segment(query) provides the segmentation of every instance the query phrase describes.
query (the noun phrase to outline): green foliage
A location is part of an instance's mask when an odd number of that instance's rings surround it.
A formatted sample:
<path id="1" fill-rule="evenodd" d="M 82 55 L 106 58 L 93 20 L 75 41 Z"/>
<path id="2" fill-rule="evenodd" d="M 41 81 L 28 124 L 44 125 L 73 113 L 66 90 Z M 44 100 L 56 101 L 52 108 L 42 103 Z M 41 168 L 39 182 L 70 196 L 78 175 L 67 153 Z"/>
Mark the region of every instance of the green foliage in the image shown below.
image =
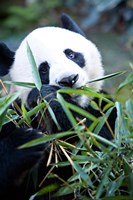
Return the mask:
<path id="1" fill-rule="evenodd" d="M 6 4 L 2 6 L 2 11 L 6 9 L 6 13 L 4 13 L 5 17 L 1 22 L 1 26 L 3 34 L 9 33 L 9 34 L 12 33 L 16 34 L 17 33 L 21 33 L 24 31 L 28 31 L 32 28 L 37 26 L 37 24 L 46 24 L 51 21 L 54 21 L 51 23 L 55 23 L 54 20 L 55 19 L 51 16 L 50 18 L 50 12 L 60 8 L 63 2 L 62 0 L 56 0 L 48 1 L 42 0 L 38 0 L 31 3 L 23 5 Z M 49 18 L 47 17 L 49 14 Z"/>
<path id="2" fill-rule="evenodd" d="M 42 86 L 41 81 L 38 70 L 35 59 L 34 60 L 34 56 L 30 47 L 27 41 L 27 53 L 29 61 L 32 67 L 32 72 L 34 80 L 35 85 L 38 90 L 40 91 L 41 87 Z"/>
<path id="3" fill-rule="evenodd" d="M 76 198 L 86 200 L 93 199 L 112 200 L 117 199 L 121 200 L 125 199 L 130 200 L 133 198 L 133 135 L 133 100 L 132 96 L 133 84 L 133 78 L 131 82 L 130 76 L 132 78 L 132 71 L 118 88 L 121 89 L 129 84 L 131 88 L 131 97 L 124 102 L 117 101 L 114 103 L 108 99 L 105 95 L 96 93 L 93 89 L 84 87 L 80 89 L 60 89 L 57 93 L 57 100 L 63 108 L 73 127 L 73 129 L 66 132 L 53 133 L 49 135 L 45 134 L 42 138 L 37 139 L 21 146 L 20 148 L 25 148 L 39 144 L 49 142 L 51 142 L 51 149 L 50 151 L 47 165 L 52 167 L 46 178 L 52 179 L 56 177 L 63 183 L 60 185 L 49 185 L 43 188 L 30 198 L 33 200 L 35 196 L 44 194 L 50 191 L 58 190 L 55 194 L 57 196 L 65 195 L 73 192 Z M 45 120 L 45 112 L 48 108 L 51 116 L 55 121 L 55 125 L 59 126 L 55 116 L 51 109 L 49 109 L 49 102 L 41 100 L 36 107 L 29 111 L 28 112 L 23 104 L 19 109 L 21 114 L 19 115 L 9 108 L 10 104 L 18 97 L 17 93 L 12 95 L 8 95 L 0 98 L 0 118 L 1 126 L 5 123 L 10 120 L 14 122 L 18 126 L 25 124 L 30 127 L 31 125 L 31 118 L 39 111 L 41 115 L 39 123 L 43 123 Z M 97 104 L 91 101 L 93 107 L 100 110 L 100 103 L 102 99 L 106 100 L 107 105 L 104 109 L 106 114 L 101 117 L 97 118 L 91 115 L 82 109 L 67 102 L 65 100 L 62 95 L 63 93 L 72 94 L 84 94 L 90 96 L 99 98 L 99 103 Z M 109 141 L 99 136 L 98 134 L 104 123 L 106 123 L 111 111 L 112 106 L 116 106 L 118 115 L 115 126 L 115 134 L 111 132 L 115 138 L 111 141 Z M 63 167 L 71 166 L 73 170 L 73 175 L 66 180 L 62 180 L 58 175 L 54 173 L 53 168 L 60 167 L 63 171 Z M 72 111 L 76 112 L 84 116 L 84 120 L 78 121 L 72 116 Z M 63 140 L 64 136 L 66 139 L 77 136 L 78 138 L 77 144 L 69 144 L 68 140 Z M 89 128 L 85 126 L 84 121 L 87 117 L 93 121 Z M 66 157 L 66 161 L 62 162 L 59 162 L 60 152 Z M 93 144 L 97 146 L 101 149 L 101 152 L 95 151 L 91 148 Z M 58 153 L 55 155 L 54 149 L 58 149 Z M 52 157 L 56 157 L 54 164 L 52 161 Z M 35 78 L 35 84 L 38 79 Z M 117 76 L 120 73 L 116 73 Z M 106 77 L 110 77 L 111 75 Z"/>
<path id="4" fill-rule="evenodd" d="M 8 111 L 10 105 L 16 100 L 19 95 L 17 92 L 16 94 L 8 95 L 4 96 L 6 97 L 1 97 L 0 100 L 0 130 L 3 125 L 4 124 L 8 122 L 11 116 L 12 116 L 13 119 L 14 117 L 13 118 L 13 113 L 11 114 L 9 110 Z M 6 116 L 7 112 L 9 114 L 7 118 Z"/>

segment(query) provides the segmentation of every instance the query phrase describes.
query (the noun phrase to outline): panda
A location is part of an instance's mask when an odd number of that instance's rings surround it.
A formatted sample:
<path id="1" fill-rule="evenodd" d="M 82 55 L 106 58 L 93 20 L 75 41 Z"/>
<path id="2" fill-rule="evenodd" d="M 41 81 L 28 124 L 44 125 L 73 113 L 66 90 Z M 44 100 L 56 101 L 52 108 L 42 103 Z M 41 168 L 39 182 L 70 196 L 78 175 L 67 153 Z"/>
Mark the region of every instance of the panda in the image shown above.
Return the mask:
<path id="1" fill-rule="evenodd" d="M 53 111 L 60 126 L 62 131 L 66 131 L 73 128 L 61 104 L 57 100 L 57 91 L 62 88 L 68 88 L 77 89 L 83 86 L 94 88 L 96 92 L 102 92 L 103 81 L 90 82 L 91 80 L 101 78 L 104 74 L 101 55 L 96 45 L 89 40 L 73 19 L 67 14 L 63 13 L 61 16 L 62 27 L 45 27 L 37 28 L 27 35 L 15 52 L 9 49 L 6 44 L 0 42 L 0 76 L 10 75 L 11 80 L 15 82 L 23 82 L 34 83 L 34 79 L 31 64 L 28 58 L 27 51 L 27 43 L 28 43 L 33 53 L 42 84 L 40 91 L 36 88 L 28 88 L 11 84 L 10 93 L 20 92 L 20 101 L 24 102 L 28 110 L 36 107 L 38 99 L 43 98 L 46 100 Z M 47 126 L 47 122 L 44 121 L 43 127 L 38 127 L 37 115 L 33 120 L 32 128 L 24 127 L 18 128 L 13 124 L 11 122 L 2 127 L 0 138 L 0 197 L 5 200 L 8 199 L 8 193 L 13 199 L 26 200 L 36 191 L 32 190 L 33 185 L 29 183 L 28 188 L 25 187 L 30 173 L 35 168 L 41 169 L 40 174 L 47 172 L 40 166 L 43 160 L 43 167 L 46 162 L 49 149 L 47 143 L 24 149 L 17 149 L 17 147 L 29 141 L 42 136 L 42 132 L 48 132 L 48 134 L 60 132 L 51 118 L 50 121 L 50 130 Z M 102 115 L 100 111 L 94 108 L 90 103 L 92 99 L 98 104 L 98 98 L 89 97 L 85 94 L 81 95 L 75 94 L 62 94 L 64 99 L 68 102 L 73 104 L 83 109 L 96 117 L 100 117 Z M 108 118 L 108 122 L 113 132 L 115 127 L 115 122 L 117 115 L 115 107 L 114 106 Z M 111 141 L 112 136 L 106 122 L 101 129 L 99 135 Z M 62 199 L 73 199 L 73 193 L 72 196 L 61 197 L 59 198 L 49 197 L 53 200 Z M 78 113 L 72 112 L 74 117 L 80 119 L 84 119 L 84 117 Z M 90 119 L 86 119 L 85 124 L 88 128 L 92 122 Z M 107 101 L 102 101 L 101 106 L 102 110 L 105 106 Z M 60 168 L 58 171 L 60 176 L 64 176 Z M 48 195 L 41 199 L 49 199 Z M 97 146 L 93 148 L 97 150 Z"/>

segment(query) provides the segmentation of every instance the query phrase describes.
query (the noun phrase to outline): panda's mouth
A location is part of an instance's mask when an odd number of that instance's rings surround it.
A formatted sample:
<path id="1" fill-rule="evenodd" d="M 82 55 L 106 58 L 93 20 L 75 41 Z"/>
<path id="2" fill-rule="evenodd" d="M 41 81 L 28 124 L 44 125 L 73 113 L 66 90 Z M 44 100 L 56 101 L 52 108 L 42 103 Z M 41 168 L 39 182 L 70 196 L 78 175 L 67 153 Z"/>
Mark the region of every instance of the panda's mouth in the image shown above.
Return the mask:
<path id="1" fill-rule="evenodd" d="M 67 77 L 64 77 L 60 80 L 58 81 L 57 79 L 56 82 L 60 87 L 67 88 L 67 87 L 70 88 L 74 88 L 74 86 L 78 80 L 79 79 L 79 75 L 77 74 L 73 74 Z"/>

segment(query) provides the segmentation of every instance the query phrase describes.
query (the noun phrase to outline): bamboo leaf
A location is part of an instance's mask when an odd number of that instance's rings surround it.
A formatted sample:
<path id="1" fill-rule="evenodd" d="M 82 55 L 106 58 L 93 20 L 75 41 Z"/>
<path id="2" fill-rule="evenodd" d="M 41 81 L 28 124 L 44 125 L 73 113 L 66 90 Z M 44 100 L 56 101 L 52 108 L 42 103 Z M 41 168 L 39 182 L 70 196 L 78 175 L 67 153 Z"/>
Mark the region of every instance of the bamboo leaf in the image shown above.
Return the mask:
<path id="1" fill-rule="evenodd" d="M 53 191 L 57 189 L 59 187 L 55 184 L 50 184 L 52 185 L 48 185 L 44 187 L 36 193 L 35 194 L 31 196 L 29 200 L 33 200 L 38 196 L 42 196 L 42 195 Z"/>
<path id="2" fill-rule="evenodd" d="M 114 73 L 107 75 L 106 75 L 100 78 L 91 80 L 86 83 L 91 83 L 103 80 L 111 78 L 116 76 L 121 75 L 127 72 L 128 71 L 121 71 L 119 72 Z"/>
<path id="3" fill-rule="evenodd" d="M 107 184 L 109 174 L 111 170 L 111 167 L 113 166 L 107 166 L 109 167 L 105 169 L 103 173 L 104 173 L 103 176 L 103 177 L 100 183 L 99 184 L 99 185 L 97 189 L 96 195 L 96 199 L 99 199 L 102 194 L 104 191 L 103 187 Z"/>
<path id="4" fill-rule="evenodd" d="M 107 189 L 107 196 L 115 196 L 115 193 L 119 188 L 121 186 L 124 179 L 124 176 L 120 176 L 119 178 L 114 181 L 110 181 L 109 185 Z M 115 197 L 116 199 L 118 198 L 116 197 Z M 109 200 L 111 198 L 107 199 Z"/>
<path id="5" fill-rule="evenodd" d="M 0 98 L 0 117 L 8 108 L 20 95 L 19 93 L 13 93 L 15 94 L 7 95 L 4 97 Z"/>
<path id="6" fill-rule="evenodd" d="M 5 84 L 14 85 L 25 87 L 31 88 L 35 88 L 35 84 L 34 83 L 22 82 L 6 81 L 4 81 Z"/>
<path id="7" fill-rule="evenodd" d="M 97 127 L 96 127 L 94 132 L 97 134 L 98 134 L 108 119 L 111 113 L 114 108 L 115 107 L 112 107 L 109 109 L 108 110 L 104 115 L 105 116 L 99 117 L 99 123 L 97 125 Z M 113 137 L 114 135 L 115 134 L 112 135 Z M 109 133 L 111 134 L 111 132 Z"/>
<path id="8" fill-rule="evenodd" d="M 30 115 L 29 117 L 28 112 L 23 102 L 22 103 L 21 107 L 22 113 L 23 118 L 24 117 L 28 124 L 32 123 L 31 122 Z"/>
<path id="9" fill-rule="evenodd" d="M 62 96 L 62 94 L 61 96 L 58 92 L 57 94 L 57 98 L 63 108 L 63 109 L 67 116 L 74 128 L 75 127 L 77 126 L 77 123 L 69 109 L 68 110 L 67 103 Z"/>
<path id="10" fill-rule="evenodd" d="M 94 121 L 98 119 L 93 115 L 81 108 L 73 104 L 66 102 L 67 107 L 72 110 L 76 112 L 89 119 L 93 121 Z"/>
<path id="11" fill-rule="evenodd" d="M 102 98 L 100 97 L 104 98 L 102 99 L 106 98 L 107 95 L 103 94 L 100 94 L 96 92 L 92 89 L 87 87 L 87 88 L 84 87 L 80 89 L 67 88 L 63 88 L 58 90 L 58 93 L 61 93 L 70 94 L 68 95 L 73 94 L 82 95 L 86 95 L 90 97 Z"/>
<path id="12" fill-rule="evenodd" d="M 29 60 L 30 64 L 31 62 L 33 77 L 34 81 L 36 86 L 39 91 L 40 91 L 42 85 L 40 77 L 38 70 L 38 68 L 35 61 L 32 51 L 27 41 L 27 53 Z"/>
<path id="13" fill-rule="evenodd" d="M 42 196 L 44 194 L 48 193 L 57 189 L 59 187 L 55 184 L 51 184 L 51 185 L 46 186 L 37 192 L 37 196 Z"/>
<path id="14" fill-rule="evenodd" d="M 68 132 L 64 132 L 48 135 L 44 135 L 40 138 L 33 140 L 25 144 L 20 146 L 19 148 L 21 149 L 22 148 L 26 148 L 34 146 L 48 142 L 52 141 L 56 139 L 60 139 L 59 138 L 75 134 L 75 132 L 73 131 L 66 131 Z"/>
<path id="15" fill-rule="evenodd" d="M 25 120 L 30 119 L 31 116 L 35 115 L 35 114 L 46 106 L 46 103 L 44 102 L 42 103 L 41 103 L 25 114 L 22 119 L 18 121 L 18 125 L 22 124 Z"/>
<path id="16" fill-rule="evenodd" d="M 59 130 L 61 130 L 61 128 L 56 118 L 56 116 L 53 111 L 51 107 L 48 105 L 48 110 L 52 118 L 58 129 Z M 43 101 L 47 103 L 45 104 L 48 104 L 45 100 Z"/>
<path id="17" fill-rule="evenodd" d="M 90 178 L 89 177 L 80 166 L 79 164 L 73 161 L 61 145 L 60 147 L 61 149 L 71 164 L 78 173 L 83 180 L 84 180 L 86 184 L 92 188 L 94 188 L 93 184 Z"/>
<path id="18" fill-rule="evenodd" d="M 7 112 L 7 110 L 6 108 L 4 112 L 2 112 L 2 114 L 0 116 L 0 131 L 2 127 L 3 126 L 5 117 Z"/>
<path id="19" fill-rule="evenodd" d="M 131 72 L 123 82 L 119 85 L 118 90 L 119 91 L 125 87 L 132 84 L 133 82 L 133 72 Z"/>
<path id="20" fill-rule="evenodd" d="M 99 141 L 105 144 L 113 147 L 117 149 L 118 149 L 118 146 L 114 143 L 98 135 L 94 133 L 91 133 L 91 134 L 88 132 L 86 132 L 86 137 L 88 134 L 89 138 L 91 136 L 92 138 L 92 136 Z"/>

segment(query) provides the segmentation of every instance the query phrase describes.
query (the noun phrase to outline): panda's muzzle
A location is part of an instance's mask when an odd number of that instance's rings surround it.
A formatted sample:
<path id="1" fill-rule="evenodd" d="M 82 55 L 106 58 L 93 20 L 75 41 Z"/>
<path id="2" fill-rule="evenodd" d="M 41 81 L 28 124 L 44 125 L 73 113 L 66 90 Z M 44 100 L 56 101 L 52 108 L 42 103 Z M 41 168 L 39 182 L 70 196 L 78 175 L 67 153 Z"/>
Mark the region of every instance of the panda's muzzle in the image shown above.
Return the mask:
<path id="1" fill-rule="evenodd" d="M 58 81 L 59 86 L 64 87 L 73 87 L 73 86 L 77 81 L 79 79 L 79 75 L 77 74 L 73 74 L 67 77 L 62 78 L 60 81 Z"/>

